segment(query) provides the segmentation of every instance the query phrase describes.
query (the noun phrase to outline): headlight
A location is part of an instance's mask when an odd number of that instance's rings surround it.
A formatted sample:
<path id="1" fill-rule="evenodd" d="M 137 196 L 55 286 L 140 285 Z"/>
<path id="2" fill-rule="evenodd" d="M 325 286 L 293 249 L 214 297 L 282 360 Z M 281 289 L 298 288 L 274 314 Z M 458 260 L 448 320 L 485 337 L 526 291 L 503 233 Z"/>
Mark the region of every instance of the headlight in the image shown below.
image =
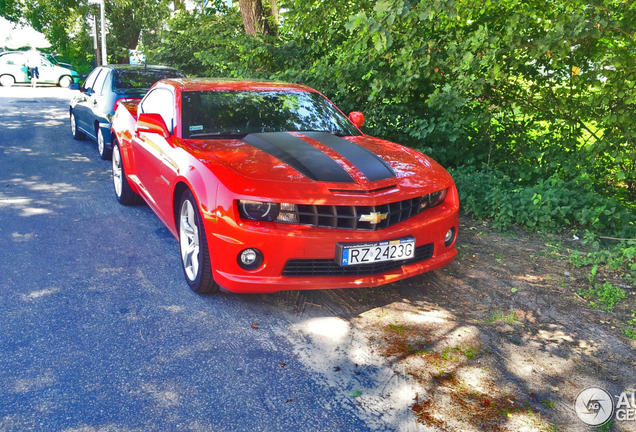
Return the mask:
<path id="1" fill-rule="evenodd" d="M 272 203 L 252 201 L 243 201 L 239 201 L 239 209 L 242 216 L 249 219 L 261 221 L 273 221 L 278 217 L 279 211 L 279 205 L 276 203 Z"/>
<path id="2" fill-rule="evenodd" d="M 444 190 L 439 191 L 429 194 L 429 204 L 431 207 L 436 206 L 444 202 L 445 199 L 447 194 L 447 189 L 442 189 Z"/>
<path id="3" fill-rule="evenodd" d="M 446 198 L 448 189 L 441 190 L 421 197 L 420 212 L 427 208 L 436 206 L 444 202 L 445 198 Z"/>
<path id="4" fill-rule="evenodd" d="M 298 209 L 296 204 L 260 202 L 256 201 L 240 200 L 238 203 L 239 212 L 242 218 L 260 221 L 275 221 L 289 223 L 297 223 L 297 219 Z"/>

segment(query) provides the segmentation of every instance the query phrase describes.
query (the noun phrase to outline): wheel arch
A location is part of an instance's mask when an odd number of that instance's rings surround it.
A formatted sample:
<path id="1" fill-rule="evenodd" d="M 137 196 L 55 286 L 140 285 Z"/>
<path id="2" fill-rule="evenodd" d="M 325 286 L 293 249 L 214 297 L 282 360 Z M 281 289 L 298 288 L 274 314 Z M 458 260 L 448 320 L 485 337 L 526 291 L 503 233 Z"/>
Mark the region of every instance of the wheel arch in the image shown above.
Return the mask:
<path id="1" fill-rule="evenodd" d="M 175 185 L 172 198 L 174 223 L 175 230 L 178 230 L 178 220 L 179 208 L 182 195 L 187 189 L 191 192 L 197 204 L 200 214 L 203 219 L 209 219 L 214 218 L 217 197 L 216 196 L 217 191 L 216 182 L 206 182 L 200 174 L 196 170 L 188 171 L 188 176 L 178 178 Z"/>
<path id="2" fill-rule="evenodd" d="M 174 227 L 176 233 L 179 229 L 178 223 L 179 219 L 180 204 L 181 198 L 186 190 L 192 191 L 188 185 L 184 181 L 180 180 L 176 185 L 173 192 L 173 207 Z M 193 192 L 193 196 L 197 199 L 195 194 Z"/>
<path id="3" fill-rule="evenodd" d="M 12 73 L 3 73 L 5 74 L 0 74 L 0 80 L 3 77 L 11 77 L 13 80 L 13 84 L 14 84 L 18 82 L 15 77 Z"/>
<path id="4" fill-rule="evenodd" d="M 72 84 L 74 81 L 72 76 L 67 74 L 63 75 L 61 75 L 58 80 L 57 85 L 60 86 L 61 86 L 61 83 L 64 78 L 68 78 L 70 80 L 70 84 Z"/>

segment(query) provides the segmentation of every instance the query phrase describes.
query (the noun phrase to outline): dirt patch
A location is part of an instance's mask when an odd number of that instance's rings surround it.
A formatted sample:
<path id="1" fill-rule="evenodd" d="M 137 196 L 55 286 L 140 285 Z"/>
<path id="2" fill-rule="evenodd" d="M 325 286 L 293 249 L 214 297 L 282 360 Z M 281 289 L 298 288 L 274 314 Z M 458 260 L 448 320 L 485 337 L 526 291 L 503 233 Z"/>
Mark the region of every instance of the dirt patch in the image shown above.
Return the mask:
<path id="1" fill-rule="evenodd" d="M 635 306 L 633 287 L 626 287 L 628 297 L 610 313 L 590 308 L 589 301 L 575 294 L 579 289 L 589 287 L 589 269 L 575 269 L 567 263 L 567 255 L 555 243 L 567 244 L 572 239 L 517 232 L 502 236 L 484 224 L 462 216 L 457 260 L 445 269 L 375 289 L 317 291 L 280 293 L 267 299 L 288 307 L 299 315 L 331 314 L 347 319 L 352 330 L 368 340 L 371 353 L 379 354 L 395 373 L 415 379 L 419 390 L 410 403 L 411 414 L 428 430 L 463 431 L 590 431 L 575 415 L 573 403 L 580 391 L 591 386 L 605 388 L 613 395 L 636 391 L 636 344 L 622 334 Z M 636 421 L 621 421 L 606 425 L 605 430 L 636 431 Z"/>
<path id="2" fill-rule="evenodd" d="M 590 430 L 577 419 L 572 403 L 580 391 L 589 386 L 603 387 L 615 396 L 624 391 L 632 392 L 636 383 L 634 342 L 621 334 L 634 306 L 633 292 L 611 313 L 589 308 L 589 302 L 576 294 L 579 288 L 587 288 L 589 269 L 576 269 L 568 264 L 564 253 L 553 245 L 555 240 L 568 240 L 522 233 L 504 236 L 479 223 L 463 218 L 457 261 L 431 278 L 416 279 L 405 283 L 421 283 L 427 287 L 426 296 L 405 298 L 382 307 L 371 309 L 352 319 L 356 328 L 366 333 L 371 341 L 394 368 L 415 377 L 426 389 L 425 394 L 417 395 L 412 408 L 420 423 L 447 431 L 518 431 L 525 430 L 564 431 Z M 607 430 L 636 430 L 636 421 L 623 421 L 608 425 Z"/>

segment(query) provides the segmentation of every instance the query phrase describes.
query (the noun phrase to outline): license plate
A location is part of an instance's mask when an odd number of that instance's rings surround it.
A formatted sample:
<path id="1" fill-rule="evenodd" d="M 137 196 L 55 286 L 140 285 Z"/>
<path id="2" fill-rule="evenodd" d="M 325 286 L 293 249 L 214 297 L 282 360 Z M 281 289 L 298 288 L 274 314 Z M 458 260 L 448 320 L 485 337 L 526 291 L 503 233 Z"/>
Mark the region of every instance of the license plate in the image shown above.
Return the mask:
<path id="1" fill-rule="evenodd" d="M 358 265 L 389 261 L 406 260 L 415 256 L 415 238 L 411 236 L 404 238 L 378 242 L 348 244 L 346 243 L 337 243 L 337 249 L 336 260 L 339 265 L 344 266 Z"/>

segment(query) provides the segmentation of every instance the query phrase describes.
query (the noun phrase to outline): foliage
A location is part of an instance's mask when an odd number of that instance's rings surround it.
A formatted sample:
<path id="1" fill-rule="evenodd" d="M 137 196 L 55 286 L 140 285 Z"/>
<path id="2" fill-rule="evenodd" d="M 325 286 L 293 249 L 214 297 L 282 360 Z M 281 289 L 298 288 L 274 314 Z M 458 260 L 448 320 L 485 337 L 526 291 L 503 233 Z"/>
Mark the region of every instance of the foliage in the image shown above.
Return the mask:
<path id="1" fill-rule="evenodd" d="M 598 270 L 598 265 L 594 265 L 588 278 L 590 285 L 590 289 L 579 289 L 578 294 L 583 297 L 591 300 L 590 305 L 596 308 L 607 311 L 611 311 L 616 304 L 627 297 L 624 291 L 620 288 L 614 286 L 608 282 L 601 284 L 594 281 Z"/>
<path id="2" fill-rule="evenodd" d="M 472 0 L 452 2 L 392 0 L 376 2 L 373 9 L 360 11 L 349 21 L 349 28 L 357 34 L 349 41 L 364 56 L 372 59 L 373 67 L 369 69 L 370 98 L 377 102 L 396 101 L 403 106 L 414 100 L 429 110 L 408 109 L 405 125 L 413 145 L 429 147 L 444 164 L 469 164 L 478 166 L 482 163 L 530 183 L 557 175 L 566 181 L 587 174 L 596 189 L 636 197 L 636 147 L 634 139 L 635 118 L 631 116 L 636 100 L 634 59 L 636 55 L 636 8 L 631 4 L 616 0 L 539 2 Z"/>
<path id="3" fill-rule="evenodd" d="M 166 0 L 107 0 L 106 5 L 106 15 L 108 19 L 107 52 L 109 56 L 109 62 L 120 63 L 129 63 L 129 51 L 137 48 L 141 38 L 146 43 L 150 43 L 157 31 L 163 27 L 164 22 L 170 14 L 169 5 L 172 1 Z"/>
<path id="4" fill-rule="evenodd" d="M 54 50 L 63 56 L 63 61 L 69 61 L 81 72 L 88 68 L 93 58 L 91 51 L 92 44 L 88 24 L 84 18 L 89 11 L 89 7 L 80 0 L 36 0 L 29 2 L 0 2 L 0 15 L 17 24 L 26 22 L 36 30 L 42 32 L 53 46 Z"/>
<path id="5" fill-rule="evenodd" d="M 222 1 L 215 1 L 212 6 L 200 11 L 179 11 L 169 19 L 167 28 L 159 31 L 157 35 L 157 42 L 148 44 L 145 51 L 149 62 L 172 65 L 191 75 L 200 76 L 258 78 L 267 78 L 275 70 L 279 70 L 280 66 L 275 60 L 275 38 L 267 35 L 247 36 L 244 31 L 240 13 L 236 8 L 228 8 Z"/>
<path id="6" fill-rule="evenodd" d="M 593 266 L 604 266 L 611 271 L 620 271 L 624 272 L 624 277 L 629 280 L 636 281 L 636 241 L 626 241 L 620 242 L 610 247 L 606 247 L 602 244 L 600 239 L 591 232 L 586 233 L 584 243 L 587 247 L 586 253 L 581 253 L 577 250 L 569 257 L 569 262 L 576 267 Z"/>
<path id="7" fill-rule="evenodd" d="M 590 179 L 582 176 L 578 178 L 566 181 L 554 175 L 545 180 L 539 179 L 534 185 L 514 179 L 502 172 L 490 170 L 482 171 L 470 166 L 450 170 L 458 187 L 463 210 L 479 219 L 490 218 L 495 228 L 506 229 L 513 223 L 527 228 L 552 232 L 568 227 L 591 230 L 621 237 L 636 234 L 636 214 L 623 207 L 618 200 L 605 197 L 595 191 Z"/>
<path id="8" fill-rule="evenodd" d="M 631 339 L 632 339 L 636 340 L 636 319 L 632 319 L 628 321 L 627 322 L 627 326 L 624 331 L 624 334 Z M 632 310 L 632 317 L 636 316 L 636 311 Z"/>
<path id="9" fill-rule="evenodd" d="M 43 33 L 54 48 L 59 53 L 69 62 L 76 66 L 80 73 L 88 73 L 95 63 L 92 36 L 92 16 L 99 15 L 99 7 L 88 4 L 87 0 L 35 0 L 27 2 L 17 2 L 12 0 L 0 3 L 0 15 L 16 23 L 27 23 L 36 30 Z M 109 62 L 128 61 L 129 50 L 137 47 L 141 35 L 148 39 L 156 27 L 161 27 L 169 13 L 168 0 L 105 0 L 108 24 L 107 47 Z"/>

